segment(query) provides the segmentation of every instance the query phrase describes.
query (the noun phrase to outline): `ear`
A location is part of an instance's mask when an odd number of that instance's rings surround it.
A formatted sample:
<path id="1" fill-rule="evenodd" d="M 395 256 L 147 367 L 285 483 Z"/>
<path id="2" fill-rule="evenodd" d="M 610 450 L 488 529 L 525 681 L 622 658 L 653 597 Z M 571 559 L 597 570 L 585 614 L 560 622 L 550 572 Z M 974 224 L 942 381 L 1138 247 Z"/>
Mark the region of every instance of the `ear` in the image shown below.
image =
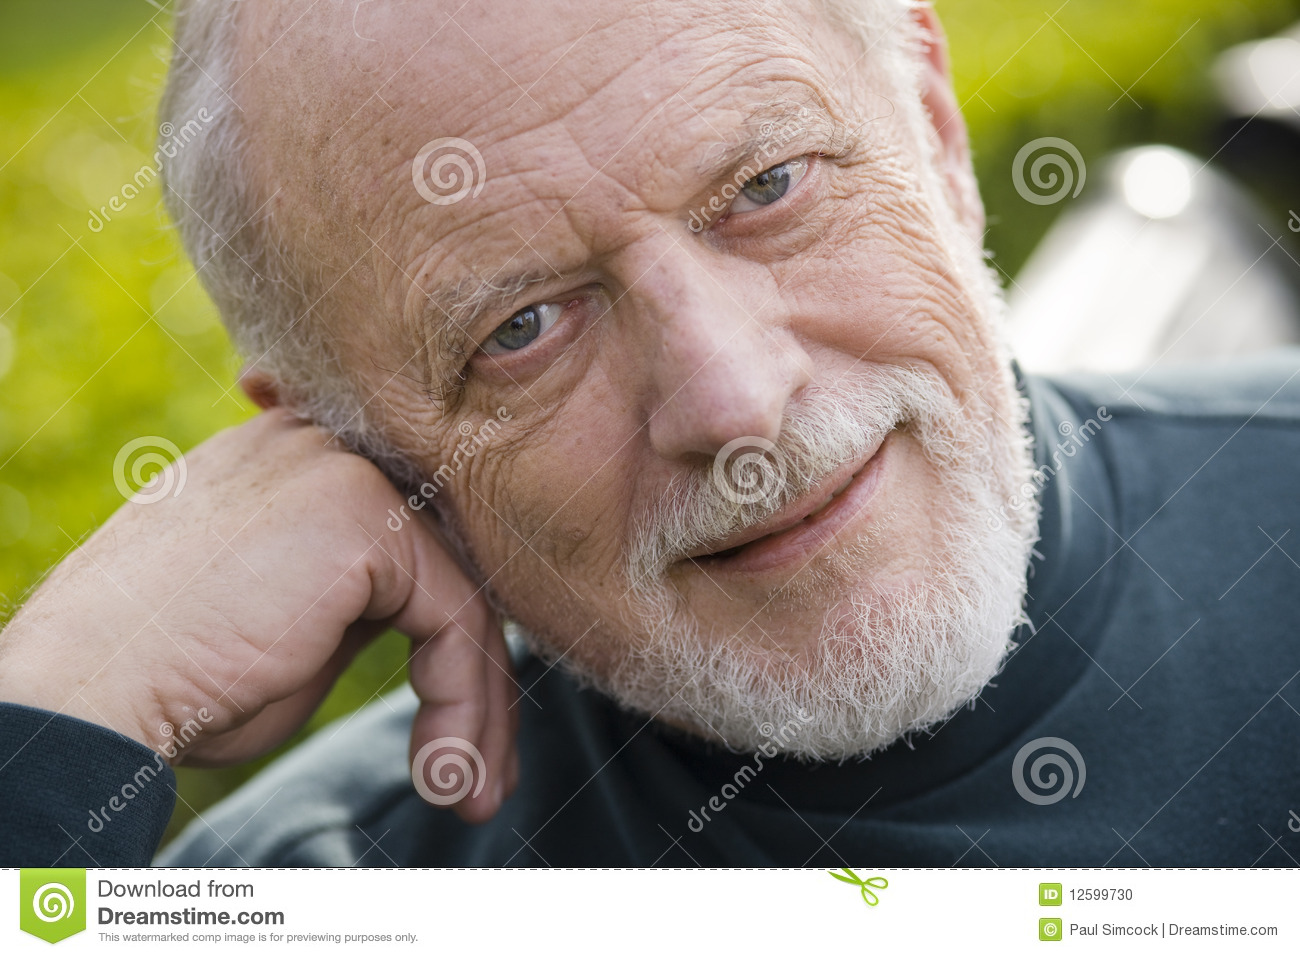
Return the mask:
<path id="1" fill-rule="evenodd" d="M 238 384 L 251 401 L 264 411 L 281 405 L 278 385 L 272 377 L 253 363 L 244 367 L 238 378 Z"/>
<path id="2" fill-rule="evenodd" d="M 977 241 L 981 241 L 984 229 L 984 212 L 971 162 L 966 126 L 952 87 L 946 39 L 936 14 L 928 2 L 914 7 L 911 14 L 920 31 L 922 56 L 922 103 L 928 111 L 937 146 L 937 157 L 955 212 Z"/>

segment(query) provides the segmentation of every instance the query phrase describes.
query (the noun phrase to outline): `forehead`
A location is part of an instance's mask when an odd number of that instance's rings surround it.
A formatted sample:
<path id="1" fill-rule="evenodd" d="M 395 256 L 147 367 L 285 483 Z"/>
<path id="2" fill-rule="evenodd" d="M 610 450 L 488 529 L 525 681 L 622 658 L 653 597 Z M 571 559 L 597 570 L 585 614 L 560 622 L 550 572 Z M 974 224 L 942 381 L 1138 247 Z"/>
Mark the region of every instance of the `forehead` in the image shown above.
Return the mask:
<path id="1" fill-rule="evenodd" d="M 815 0 L 435 0 L 347 3 L 319 0 L 313 3 L 250 5 L 242 35 L 249 69 L 239 87 L 251 102 L 256 138 L 272 151 L 271 163 L 300 169 L 317 199 L 350 200 L 363 208 L 384 194 L 422 146 L 439 137 L 462 137 L 481 151 L 493 179 L 553 170 L 576 150 L 588 166 L 612 174 L 633 172 L 626 184 L 645 192 L 636 178 L 652 174 L 675 143 L 723 142 L 741 115 L 768 100 L 792 96 L 791 86 L 817 87 L 843 68 L 826 61 L 847 49 L 819 19 Z M 696 154 L 691 166 L 708 160 Z"/>
<path id="2" fill-rule="evenodd" d="M 693 77 L 703 88 L 722 82 L 753 59 L 772 56 L 775 50 L 794 57 L 811 46 L 821 4 L 814 0 L 442 0 L 364 0 L 355 4 L 338 0 L 243 6 L 241 35 L 245 63 L 260 77 L 243 87 L 293 126 L 322 126 L 330 135 L 356 120 L 368 105 L 401 112 L 467 133 L 568 116 L 616 99 L 627 107 L 652 102 L 664 88 L 680 89 Z"/>
<path id="3" fill-rule="evenodd" d="M 319 2 L 255 7 L 243 32 L 252 122 L 276 186 L 291 198 L 292 217 L 318 218 L 299 233 L 352 247 L 335 262 L 349 269 L 368 244 L 381 252 L 370 256 L 372 276 L 393 309 L 408 311 L 411 291 L 457 278 L 573 268 L 600 253 L 594 242 L 622 243 L 631 211 L 679 208 L 701 189 L 704 172 L 772 106 L 832 108 L 833 89 L 861 52 L 821 18 L 818 0 L 462 0 L 356 4 Z M 468 202 L 443 205 L 427 202 L 416 189 L 412 163 L 427 145 L 449 138 L 470 143 L 469 168 L 480 161 L 485 188 Z M 356 234 L 339 236 L 338 222 L 354 223 Z M 420 173 L 432 173 L 430 155 Z"/>

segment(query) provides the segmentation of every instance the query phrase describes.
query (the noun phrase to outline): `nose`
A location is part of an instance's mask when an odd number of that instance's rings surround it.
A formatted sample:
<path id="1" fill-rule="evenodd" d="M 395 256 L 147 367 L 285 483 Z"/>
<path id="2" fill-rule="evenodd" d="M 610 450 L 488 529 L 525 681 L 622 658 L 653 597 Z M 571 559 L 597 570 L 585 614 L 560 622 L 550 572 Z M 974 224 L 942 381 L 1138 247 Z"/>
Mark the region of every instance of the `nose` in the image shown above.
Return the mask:
<path id="1" fill-rule="evenodd" d="M 713 455 L 734 439 L 751 436 L 776 443 L 788 401 L 811 379 L 811 361 L 780 316 L 780 298 L 765 269 L 762 280 L 748 272 L 763 267 L 731 260 L 721 253 L 692 251 L 669 239 L 669 244 L 641 251 L 642 262 L 628 265 L 640 270 L 627 295 L 633 302 L 641 364 L 647 381 L 649 439 L 654 449 L 667 460 Z"/>

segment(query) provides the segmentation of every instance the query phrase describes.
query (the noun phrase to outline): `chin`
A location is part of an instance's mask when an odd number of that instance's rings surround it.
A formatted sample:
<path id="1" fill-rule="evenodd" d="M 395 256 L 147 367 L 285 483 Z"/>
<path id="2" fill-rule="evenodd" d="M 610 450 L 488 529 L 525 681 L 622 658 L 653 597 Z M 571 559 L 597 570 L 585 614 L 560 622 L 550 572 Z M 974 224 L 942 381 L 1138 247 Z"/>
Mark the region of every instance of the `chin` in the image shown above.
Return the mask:
<path id="1" fill-rule="evenodd" d="M 760 631 L 757 640 L 716 641 L 705 638 L 702 624 L 681 613 L 672 617 L 639 652 L 606 674 L 586 676 L 624 706 L 744 752 L 775 744 L 782 753 L 807 761 L 837 761 L 868 755 L 891 745 L 907 733 L 929 729 L 975 698 L 998 671 L 1012 647 L 1011 634 L 1021 620 L 1025 578 L 1018 553 L 1004 548 L 1008 574 L 967 576 L 954 571 L 880 592 L 868 588 L 833 603 L 818 621 L 811 607 L 812 628 L 797 640 L 770 643 Z M 783 729 L 779 740 L 773 740 L 773 728 Z"/>

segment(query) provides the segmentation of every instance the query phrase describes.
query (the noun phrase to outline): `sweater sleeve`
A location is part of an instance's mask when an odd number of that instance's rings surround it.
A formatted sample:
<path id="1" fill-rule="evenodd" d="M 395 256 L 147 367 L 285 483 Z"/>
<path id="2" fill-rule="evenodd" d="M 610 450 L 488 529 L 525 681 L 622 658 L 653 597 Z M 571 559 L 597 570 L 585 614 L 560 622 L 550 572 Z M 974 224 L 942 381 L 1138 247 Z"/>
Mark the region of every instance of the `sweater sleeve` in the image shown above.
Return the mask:
<path id="1" fill-rule="evenodd" d="M 0 835 L 0 867 L 123 867 L 148 865 L 162 836 L 174 806 L 176 777 L 161 755 L 146 746 L 109 729 L 79 719 L 23 705 L 0 703 Z"/>

